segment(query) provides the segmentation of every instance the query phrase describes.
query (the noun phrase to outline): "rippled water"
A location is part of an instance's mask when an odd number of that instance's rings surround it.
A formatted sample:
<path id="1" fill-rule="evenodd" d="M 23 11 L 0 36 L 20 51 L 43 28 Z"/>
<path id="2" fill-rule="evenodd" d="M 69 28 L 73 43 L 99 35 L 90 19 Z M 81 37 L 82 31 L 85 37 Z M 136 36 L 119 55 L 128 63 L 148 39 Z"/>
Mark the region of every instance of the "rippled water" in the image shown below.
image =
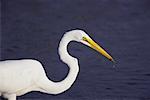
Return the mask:
<path id="1" fill-rule="evenodd" d="M 79 43 L 70 43 L 68 48 L 71 55 L 73 55 L 79 59 L 80 67 L 80 72 L 78 77 L 72 88 L 67 91 L 66 92 L 56 96 L 53 95 L 43 94 L 37 92 L 33 92 L 18 98 L 21 99 L 34 99 L 47 100 L 45 99 L 54 100 L 123 100 L 150 100 L 150 54 L 149 52 L 150 48 L 149 44 L 150 42 L 149 38 L 150 28 L 149 30 L 150 22 L 150 4 L 149 0 L 112 0 L 73 0 L 54 0 L 38 0 L 34 1 L 28 0 L 2 0 L 2 16 L 1 53 L 1 60 L 9 59 L 32 58 L 40 60 L 43 64 L 48 75 L 51 80 L 58 81 L 62 80 L 66 75 L 68 70 L 65 64 L 60 61 L 57 52 L 57 47 L 61 38 L 65 31 L 72 29 L 78 28 L 83 29 L 96 41 L 100 44 L 115 58 L 116 62 L 115 68 L 113 64 L 96 52 L 83 45 Z"/>

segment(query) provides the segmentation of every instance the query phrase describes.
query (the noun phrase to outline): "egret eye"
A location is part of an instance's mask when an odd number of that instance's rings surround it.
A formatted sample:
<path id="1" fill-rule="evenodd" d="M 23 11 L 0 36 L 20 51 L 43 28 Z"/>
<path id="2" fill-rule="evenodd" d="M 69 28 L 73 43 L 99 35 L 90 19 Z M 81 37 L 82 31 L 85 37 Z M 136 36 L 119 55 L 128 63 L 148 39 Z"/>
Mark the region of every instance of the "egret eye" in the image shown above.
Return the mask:
<path id="1" fill-rule="evenodd" d="M 82 40 L 88 42 L 86 38 L 87 37 L 82 37 Z"/>

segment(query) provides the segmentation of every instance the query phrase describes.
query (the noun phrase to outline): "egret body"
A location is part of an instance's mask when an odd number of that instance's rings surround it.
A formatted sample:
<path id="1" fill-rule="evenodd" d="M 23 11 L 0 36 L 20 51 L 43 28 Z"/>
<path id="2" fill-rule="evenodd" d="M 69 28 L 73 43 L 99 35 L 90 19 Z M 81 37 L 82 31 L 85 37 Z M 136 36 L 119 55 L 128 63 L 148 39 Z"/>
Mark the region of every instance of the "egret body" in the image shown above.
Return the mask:
<path id="1" fill-rule="evenodd" d="M 58 94 L 63 92 L 70 88 L 76 79 L 77 76 L 79 71 L 79 67 L 78 60 L 70 55 L 69 54 L 67 51 L 67 46 L 70 41 L 73 41 L 80 42 L 96 50 L 102 54 L 104 56 L 110 60 L 113 61 L 113 58 L 103 49 L 88 36 L 84 31 L 80 30 L 71 30 L 73 31 L 66 32 L 62 38 L 59 45 L 58 50 L 59 55 L 61 60 L 68 65 L 69 69 L 69 72 L 66 78 L 63 80 L 59 82 L 54 82 L 48 79 L 48 78 L 42 65 L 39 61 L 31 59 L 13 60 L 0 61 L 0 96 L 2 96 L 8 99 L 9 100 L 16 100 L 16 96 L 20 96 L 32 91 L 38 91 L 50 94 Z"/>

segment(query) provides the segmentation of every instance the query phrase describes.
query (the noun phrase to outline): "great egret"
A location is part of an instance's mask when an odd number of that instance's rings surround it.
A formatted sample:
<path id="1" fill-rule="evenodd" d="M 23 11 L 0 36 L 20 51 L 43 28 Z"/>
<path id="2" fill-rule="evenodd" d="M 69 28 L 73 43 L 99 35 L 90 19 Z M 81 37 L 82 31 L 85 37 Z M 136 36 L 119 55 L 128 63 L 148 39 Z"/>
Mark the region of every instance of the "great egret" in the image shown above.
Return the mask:
<path id="1" fill-rule="evenodd" d="M 99 52 L 104 56 L 110 60 L 110 61 L 114 61 L 112 57 L 103 49 L 88 36 L 84 31 L 80 30 L 71 30 L 73 31 L 66 32 L 61 40 L 59 45 L 58 50 L 60 57 L 61 60 L 68 65 L 69 69 L 69 72 L 66 78 L 63 80 L 59 82 L 54 82 L 48 79 L 48 78 L 41 63 L 39 61 L 31 59 L 13 60 L 0 61 L 0 95 L 9 100 L 16 100 L 16 96 L 24 95 L 24 94 L 29 92 L 32 91 L 38 91 L 50 94 L 58 94 L 63 92 L 70 88 L 76 79 L 79 69 L 78 60 L 67 53 L 67 46 L 70 41 L 75 41 L 80 42 L 94 49 Z"/>

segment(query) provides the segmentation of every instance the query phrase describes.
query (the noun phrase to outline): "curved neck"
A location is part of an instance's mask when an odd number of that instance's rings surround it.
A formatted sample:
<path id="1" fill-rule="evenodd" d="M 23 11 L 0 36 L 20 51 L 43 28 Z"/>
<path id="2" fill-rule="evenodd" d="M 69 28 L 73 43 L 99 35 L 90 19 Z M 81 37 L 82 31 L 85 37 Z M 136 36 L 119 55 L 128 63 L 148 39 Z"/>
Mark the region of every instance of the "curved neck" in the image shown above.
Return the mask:
<path id="1" fill-rule="evenodd" d="M 59 45 L 58 52 L 60 56 L 60 58 L 63 62 L 67 64 L 69 68 L 69 72 L 66 78 L 63 80 L 59 82 L 57 82 L 58 87 L 59 85 L 58 89 L 60 86 L 60 91 L 62 88 L 62 91 L 64 91 L 68 89 L 69 89 L 76 79 L 77 75 L 78 75 L 79 69 L 78 60 L 70 55 L 69 55 L 67 50 L 67 46 L 69 43 L 69 42 L 74 40 L 72 36 L 74 35 L 69 34 L 65 34 L 61 40 Z"/>
<path id="2" fill-rule="evenodd" d="M 42 88 L 41 92 L 43 92 L 53 94 L 58 94 L 63 92 L 70 88 L 76 79 L 77 76 L 79 71 L 78 60 L 70 55 L 68 54 L 67 50 L 67 46 L 69 42 L 74 40 L 72 36 L 71 38 L 72 35 L 68 34 L 65 34 L 60 42 L 58 50 L 59 56 L 60 54 L 60 59 L 65 63 L 67 64 L 69 68 L 69 72 L 66 78 L 63 80 L 59 82 L 53 82 L 51 81 L 47 78 L 46 78 L 42 81 L 41 81 L 40 85 Z"/>
<path id="3" fill-rule="evenodd" d="M 65 34 L 61 40 L 59 44 L 58 51 L 60 58 L 60 59 L 70 67 L 68 64 L 71 62 L 72 62 L 77 58 L 75 58 L 70 55 L 69 54 L 67 50 L 67 47 L 69 43 L 70 42 L 74 40 L 71 34 Z"/>

